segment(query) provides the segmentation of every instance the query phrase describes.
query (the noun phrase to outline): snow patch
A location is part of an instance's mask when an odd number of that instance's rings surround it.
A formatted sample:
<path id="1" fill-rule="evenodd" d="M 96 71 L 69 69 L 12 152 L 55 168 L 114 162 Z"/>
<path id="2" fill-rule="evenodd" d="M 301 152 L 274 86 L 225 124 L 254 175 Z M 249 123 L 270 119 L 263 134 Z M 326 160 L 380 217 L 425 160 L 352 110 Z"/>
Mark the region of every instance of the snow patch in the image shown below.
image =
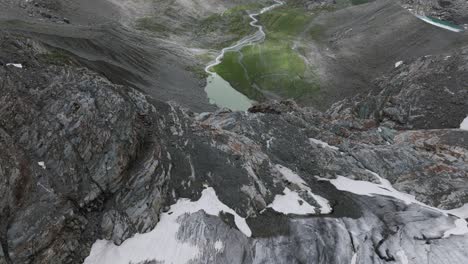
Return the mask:
<path id="1" fill-rule="evenodd" d="M 468 204 L 466 204 L 462 206 L 462 207 L 454 209 L 449 210 L 445 211 L 450 214 L 452 214 L 464 219 L 468 218 Z"/>
<path id="2" fill-rule="evenodd" d="M 371 172 L 375 177 L 379 179 L 380 183 L 381 184 L 377 184 L 366 181 L 354 180 L 341 176 L 339 176 L 335 179 L 330 180 L 321 178 L 319 179 L 328 181 L 334 185 L 337 189 L 342 191 L 346 191 L 360 195 L 372 196 L 376 195 L 389 196 L 401 200 L 406 204 L 416 203 L 421 205 L 426 206 L 426 205 L 416 200 L 414 196 L 404 193 L 398 191 L 394 189 L 388 180 L 382 178 L 378 175 L 372 172 Z"/>
<path id="3" fill-rule="evenodd" d="M 295 192 L 287 188 L 283 190 L 284 195 L 276 195 L 273 202 L 267 206 L 280 213 L 287 214 L 306 215 L 315 213 L 315 207 L 310 205 L 304 200 Z"/>
<path id="4" fill-rule="evenodd" d="M 468 132 L 468 115 L 462 122 L 460 125 L 460 129 L 465 130 L 467 130 Z"/>
<path id="5" fill-rule="evenodd" d="M 22 64 L 18 63 L 7 63 L 6 66 L 13 66 L 17 68 L 23 68 Z"/>
<path id="6" fill-rule="evenodd" d="M 377 184 L 366 181 L 354 180 L 341 176 L 331 180 L 320 178 L 317 179 L 328 181 L 334 185 L 338 190 L 345 191 L 361 195 L 372 196 L 377 195 L 388 196 L 402 201 L 406 204 L 414 203 L 424 207 L 441 213 L 447 216 L 451 213 L 459 218 L 454 221 L 455 227 L 445 231 L 443 237 L 447 237 L 451 235 L 461 235 L 468 234 L 468 224 L 465 219 L 468 212 L 468 206 L 466 205 L 460 208 L 451 210 L 443 210 L 425 204 L 416 200 L 414 196 L 395 190 L 388 180 L 384 179 L 374 172 L 368 171 L 374 175 L 381 183 Z"/>
<path id="7" fill-rule="evenodd" d="M 38 163 L 38 164 L 41 168 L 45 170 L 46 168 L 45 162 L 41 161 L 39 162 Z"/>
<path id="8" fill-rule="evenodd" d="M 327 143 L 323 141 L 312 138 L 309 138 L 309 142 L 313 144 L 316 144 L 322 147 L 323 148 L 329 148 L 334 150 L 338 150 L 338 147 L 332 146 Z"/>
<path id="9" fill-rule="evenodd" d="M 275 138 L 273 137 L 272 137 L 266 141 L 267 149 L 270 149 L 272 143 Z"/>
<path id="10" fill-rule="evenodd" d="M 351 264 L 356 264 L 357 262 L 357 253 L 354 253 L 351 260 Z"/>
<path id="11" fill-rule="evenodd" d="M 190 214 L 201 210 L 210 215 L 218 216 L 220 212 L 226 212 L 234 215 L 234 219 L 237 226 L 246 236 L 251 237 L 251 231 L 244 218 L 240 217 L 236 212 L 221 202 L 218 198 L 214 189 L 210 187 L 203 190 L 201 197 L 198 201 L 193 201 L 183 198 L 178 200 L 176 204 L 172 205 L 168 213 L 161 214 L 160 220 L 153 230 L 144 234 L 137 234 L 123 242 L 120 246 L 115 245 L 112 241 L 104 240 L 97 240 L 93 245 L 89 256 L 85 259 L 84 264 L 124 264 L 141 262 L 155 260 L 167 263 L 182 264 L 194 259 L 200 254 L 199 248 L 195 245 L 189 242 L 180 241 L 177 236 L 180 226 L 179 217 L 185 214 Z M 214 246 L 217 248 L 224 247 L 221 241 L 217 241 Z"/>
<path id="12" fill-rule="evenodd" d="M 275 167 L 283 176 L 285 179 L 292 183 L 302 186 L 306 186 L 306 182 L 298 175 L 295 173 L 290 169 L 281 165 L 277 164 Z"/>
<path id="13" fill-rule="evenodd" d="M 444 232 L 444 236 L 442 237 L 446 238 L 450 236 L 451 235 L 463 235 L 468 233 L 468 224 L 465 219 L 459 218 L 460 219 L 456 219 L 454 223 L 455 225 L 455 227 L 448 230 Z"/>
<path id="14" fill-rule="evenodd" d="M 217 240 L 214 245 L 215 250 L 218 252 L 222 252 L 224 249 L 224 243 L 222 241 L 218 240 Z"/>
<path id="15" fill-rule="evenodd" d="M 275 165 L 276 169 L 290 182 L 295 184 L 303 190 L 307 192 L 309 196 L 310 196 L 319 204 L 320 208 L 320 213 L 323 214 L 328 214 L 332 212 L 332 209 L 330 205 L 328 200 L 319 195 L 314 194 L 311 189 L 304 180 L 290 169 L 286 167 L 279 165 Z"/>
<path id="16" fill-rule="evenodd" d="M 399 61 L 395 63 L 395 68 L 397 68 L 403 64 L 403 61 Z"/>
<path id="17" fill-rule="evenodd" d="M 396 254 L 401 263 L 402 264 L 408 264 L 409 262 L 406 254 L 404 250 L 399 250 L 401 251 L 396 252 Z"/>

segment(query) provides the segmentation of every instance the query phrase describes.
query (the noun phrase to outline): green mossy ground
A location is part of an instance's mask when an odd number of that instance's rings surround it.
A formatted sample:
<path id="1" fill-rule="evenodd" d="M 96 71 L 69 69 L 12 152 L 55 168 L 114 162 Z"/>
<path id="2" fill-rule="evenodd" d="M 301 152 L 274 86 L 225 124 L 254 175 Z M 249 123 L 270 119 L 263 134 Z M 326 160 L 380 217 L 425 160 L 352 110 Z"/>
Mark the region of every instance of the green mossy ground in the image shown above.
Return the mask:
<path id="1" fill-rule="evenodd" d="M 258 10 L 264 6 L 259 3 L 251 3 L 253 4 L 240 5 L 230 9 L 221 14 L 214 14 L 200 21 L 197 25 L 195 31 L 195 35 L 214 34 L 232 35 L 232 40 L 227 40 L 226 42 L 214 43 L 212 48 L 216 49 L 220 49 L 230 45 L 234 41 L 253 33 L 255 29 L 248 25 L 251 21 L 248 15 L 248 11 Z"/>
<path id="2" fill-rule="evenodd" d="M 147 16 L 136 19 L 135 24 L 136 29 L 163 36 L 167 36 L 171 34 L 191 35 L 195 40 L 205 35 L 209 35 L 213 36 L 213 41 L 205 44 L 202 48 L 221 49 L 231 44 L 237 40 L 252 33 L 256 30 L 248 25 L 251 21 L 248 12 L 261 9 L 265 5 L 264 0 L 260 2 L 242 5 L 239 5 L 227 10 L 221 14 L 213 14 L 200 20 L 195 20 L 188 23 L 183 23 L 176 26 L 172 25 L 167 25 L 159 16 Z M 218 36 L 227 36 L 227 38 L 217 37 Z"/>
<path id="3" fill-rule="evenodd" d="M 250 98 L 260 101 L 264 99 L 263 92 L 267 93 L 271 92 L 284 98 L 292 98 L 296 99 L 313 96 L 320 90 L 319 82 L 311 65 L 308 65 L 294 47 L 294 43 L 299 37 L 307 39 L 319 39 L 322 32 L 321 28 L 313 26 L 309 27 L 310 22 L 314 19 L 314 15 L 301 9 L 286 7 L 281 7 L 261 16 L 260 23 L 264 26 L 267 37 L 263 43 L 245 47 L 239 52 L 226 53 L 223 62 L 214 68 L 217 73 L 230 83 L 235 88 Z"/>

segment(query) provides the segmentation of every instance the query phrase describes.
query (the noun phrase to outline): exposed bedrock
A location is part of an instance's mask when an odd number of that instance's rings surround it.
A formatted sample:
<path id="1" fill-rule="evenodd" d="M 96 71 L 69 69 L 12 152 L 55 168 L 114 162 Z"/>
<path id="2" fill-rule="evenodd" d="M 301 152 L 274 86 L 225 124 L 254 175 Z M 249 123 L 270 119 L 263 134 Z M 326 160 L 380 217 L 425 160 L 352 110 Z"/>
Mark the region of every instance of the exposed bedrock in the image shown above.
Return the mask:
<path id="1" fill-rule="evenodd" d="M 468 47 L 463 47 L 457 51 L 435 56 L 428 55 L 413 61 L 407 62 L 401 61 L 401 64 L 388 74 L 376 80 L 374 89 L 349 99 L 337 103 L 327 111 L 331 114 L 344 113 L 358 116 L 362 118 L 374 118 L 380 122 L 396 128 L 425 129 L 452 128 L 458 128 L 468 113 L 468 90 L 466 86 L 468 82 Z"/>
<path id="2" fill-rule="evenodd" d="M 80 263 L 89 255 L 95 239 L 106 239 L 118 245 L 138 233 L 150 232 L 158 223 L 161 214 L 166 215 L 174 210 L 172 205 L 182 198 L 191 199 L 194 203 L 203 197 L 205 186 L 213 188 L 220 202 L 233 211 L 214 215 L 206 214 L 204 209 L 178 218 L 177 242 L 192 244 L 197 254 L 191 263 L 265 263 L 274 259 L 278 263 L 350 263 L 353 258 L 362 263 L 402 262 L 405 258 L 411 263 L 461 263 L 466 261 L 466 236 L 444 234 L 453 228 L 457 217 L 416 203 L 406 202 L 393 195 L 398 191 L 388 189 L 388 195 L 361 195 L 339 189 L 330 181 L 342 175 L 350 180 L 383 184 L 381 177 L 387 179 L 396 189 L 416 196 L 418 201 L 443 209 L 459 208 L 467 202 L 467 132 L 455 129 L 400 131 L 379 124 L 374 120 L 331 116 L 287 102 L 257 106 L 254 114 L 221 110 L 214 113 L 194 114 L 177 106 L 157 102 L 129 88 L 112 84 L 105 79 L 85 69 L 73 67 L 42 66 L 32 63 L 27 67 L 2 66 L 1 126 L 2 130 L 2 202 L 1 237 L 4 258 L 13 263 Z M 290 214 L 283 213 L 281 203 L 285 198 L 295 210 Z M 245 219 L 251 234 L 247 236 L 234 218 Z M 304 213 L 301 208 L 311 209 Z"/>
<path id="3" fill-rule="evenodd" d="M 465 48 L 446 54 L 421 58 L 403 63 L 377 81 L 375 90 L 334 104 L 327 112 L 301 107 L 292 101 L 271 102 L 254 106 L 247 112 L 233 112 L 222 108 L 213 112 L 195 113 L 178 103 L 166 103 L 166 99 L 134 89 L 131 78 L 123 77 L 128 83 L 120 82 L 95 67 L 98 60 L 90 59 L 89 65 L 82 59 L 67 55 L 70 49 L 113 57 L 92 43 L 111 43 L 93 36 L 87 41 L 80 39 L 75 42 L 73 36 L 53 38 L 42 27 L 21 24 L 23 30 L 1 33 L 0 44 L 0 263 L 172 263 L 417 263 L 468 263 L 467 212 L 459 208 L 468 203 L 468 131 L 457 129 L 467 113 L 466 67 L 468 59 Z M 112 59 L 130 67 L 136 64 L 133 57 L 122 54 Z M 144 64 L 147 58 L 135 49 L 128 54 L 140 54 Z M 163 54 L 173 53 L 169 48 Z"/>

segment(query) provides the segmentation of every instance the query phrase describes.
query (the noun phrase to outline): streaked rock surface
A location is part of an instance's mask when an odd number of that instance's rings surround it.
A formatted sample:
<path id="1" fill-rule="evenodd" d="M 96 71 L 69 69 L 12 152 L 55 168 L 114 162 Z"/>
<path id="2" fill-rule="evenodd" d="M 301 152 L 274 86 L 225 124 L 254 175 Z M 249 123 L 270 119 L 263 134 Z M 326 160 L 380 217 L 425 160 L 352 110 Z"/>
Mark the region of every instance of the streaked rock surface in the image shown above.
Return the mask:
<path id="1" fill-rule="evenodd" d="M 112 263 L 112 259 L 93 258 L 106 251 L 96 251 L 96 240 L 117 247 L 155 229 L 162 214 L 171 214 L 175 203 L 183 198 L 197 202 L 206 188 L 212 188 L 220 202 L 227 208 L 217 215 L 211 215 L 204 210 L 181 215 L 177 220 L 179 225 L 174 240 L 190 245 L 196 253 L 188 263 L 352 263 L 462 263 L 468 260 L 466 224 L 463 219 L 443 211 L 461 207 L 468 202 L 468 132 L 457 129 L 407 130 L 369 115 L 365 120 L 351 110 L 322 113 L 310 108 L 302 108 L 290 101 L 257 105 L 248 112 L 233 112 L 226 110 L 197 114 L 173 104 L 158 102 L 128 87 L 116 85 L 89 70 L 72 65 L 50 66 L 38 59 L 36 43 L 19 38 L 15 40 L 16 49 L 28 62 L 25 67 L 1 66 L 2 86 L 0 119 L 1 131 L 1 226 L 2 262 L 8 263 Z M 397 199 L 403 196 L 364 195 L 358 190 L 340 190 L 330 181 L 340 176 L 352 180 L 381 184 L 380 176 L 395 188 L 387 191 L 412 194 L 418 202 Z M 307 205 L 315 211 L 305 215 L 283 212 L 270 206 L 278 195 L 285 195 L 285 189 L 301 197 L 296 207 Z M 252 235 L 241 232 L 233 213 L 245 219 Z M 156 257 L 145 262 L 156 263 L 163 260 Z M 2 60 L 13 58 L 4 53 Z M 335 109 L 346 109 L 336 104 Z"/>

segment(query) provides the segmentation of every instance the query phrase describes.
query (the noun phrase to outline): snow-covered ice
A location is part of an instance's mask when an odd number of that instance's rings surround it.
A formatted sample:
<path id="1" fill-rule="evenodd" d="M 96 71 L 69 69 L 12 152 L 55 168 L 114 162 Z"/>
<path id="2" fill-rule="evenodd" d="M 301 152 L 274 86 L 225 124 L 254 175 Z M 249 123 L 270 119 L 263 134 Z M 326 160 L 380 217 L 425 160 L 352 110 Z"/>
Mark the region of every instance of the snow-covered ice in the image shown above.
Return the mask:
<path id="1" fill-rule="evenodd" d="M 180 241 L 177 237 L 180 225 L 178 218 L 185 214 L 190 214 L 201 210 L 210 215 L 219 215 L 220 212 L 226 212 L 234 215 L 234 219 L 237 227 L 247 236 L 251 237 L 251 231 L 244 218 L 240 217 L 236 212 L 221 202 L 218 198 L 214 189 L 210 187 L 203 190 L 201 198 L 197 201 L 191 201 L 188 199 L 179 199 L 176 204 L 172 205 L 169 212 L 161 214 L 161 219 L 154 229 L 148 233 L 142 234 L 137 234 L 123 242 L 120 246 L 115 245 L 112 241 L 102 240 L 98 240 L 93 244 L 90 255 L 85 259 L 84 264 L 125 264 L 142 262 L 148 260 L 154 260 L 167 263 L 180 264 L 186 263 L 197 257 L 200 252 L 197 246 L 188 242 Z M 221 241 L 217 241 L 214 246 L 217 250 L 224 246 Z"/>
<path id="2" fill-rule="evenodd" d="M 276 195 L 273 202 L 267 206 L 278 212 L 285 214 L 293 214 L 300 215 L 315 214 L 315 207 L 311 205 L 301 198 L 298 193 L 287 188 L 283 190 L 284 195 Z"/>
<path id="3" fill-rule="evenodd" d="M 468 218 L 468 204 L 465 204 L 465 205 L 459 208 L 448 210 L 446 212 L 457 216 L 464 219 Z"/>
<path id="4" fill-rule="evenodd" d="M 468 132 L 468 115 L 462 122 L 460 125 L 460 129 L 465 130 L 467 130 Z"/>
<path id="5" fill-rule="evenodd" d="M 371 172 L 374 176 L 378 178 L 381 184 L 377 184 L 370 182 L 366 181 L 354 180 L 341 176 L 339 176 L 335 179 L 330 180 L 326 179 L 321 179 L 329 181 L 339 190 L 351 192 L 360 195 L 372 196 L 377 195 L 389 196 L 401 200 L 407 204 L 416 203 L 421 205 L 426 206 L 426 205 L 416 200 L 414 196 L 404 193 L 398 191 L 393 188 L 388 180 L 382 178 L 376 174 Z"/>
<path id="6" fill-rule="evenodd" d="M 222 241 L 218 240 L 217 240 L 214 245 L 216 251 L 221 252 L 224 250 L 224 243 Z"/>
<path id="7" fill-rule="evenodd" d="M 17 68 L 23 68 L 22 64 L 18 63 L 7 63 L 6 66 L 13 66 Z"/>
<path id="8" fill-rule="evenodd" d="M 284 178 L 290 182 L 295 184 L 303 190 L 305 190 L 309 196 L 310 196 L 319 204 L 320 208 L 320 213 L 323 214 L 327 214 L 332 212 L 332 209 L 330 205 L 328 200 L 324 198 L 319 195 L 313 193 L 311 189 L 303 179 L 298 175 L 290 169 L 281 165 L 275 165 L 276 169 L 282 174 Z"/>
<path id="9" fill-rule="evenodd" d="M 351 260 L 351 264 L 356 264 L 357 262 L 357 253 L 354 253 Z"/>
<path id="10" fill-rule="evenodd" d="M 401 251 L 396 252 L 396 254 L 398 258 L 399 259 L 401 264 L 408 264 L 409 262 L 406 254 L 404 250 L 399 250 Z"/>
<path id="11" fill-rule="evenodd" d="M 328 181 L 331 183 L 339 190 L 346 191 L 360 195 L 372 196 L 377 195 L 388 196 L 402 201 L 406 204 L 414 203 L 435 211 L 437 211 L 447 216 L 450 214 L 457 216 L 459 218 L 454 220 L 455 227 L 449 229 L 444 232 L 444 237 L 447 237 L 451 235 L 461 235 L 468 234 L 468 224 L 465 219 L 468 212 L 468 206 L 466 205 L 460 208 L 451 210 L 443 210 L 425 204 L 416 200 L 414 196 L 401 192 L 393 188 L 393 187 L 389 181 L 381 177 L 376 173 L 369 171 L 371 173 L 380 181 L 380 184 L 373 183 L 366 181 L 354 180 L 341 176 L 331 180 L 320 178 L 318 179 Z"/>
<path id="12" fill-rule="evenodd" d="M 459 218 L 460 219 L 456 219 L 454 223 L 455 225 L 455 227 L 445 231 L 444 234 L 444 238 L 448 237 L 451 235 L 463 235 L 468 233 L 468 229 L 466 220 L 465 219 Z"/>
<path id="13" fill-rule="evenodd" d="M 290 169 L 281 165 L 277 164 L 275 167 L 283 176 L 285 179 L 292 183 L 302 186 L 306 186 L 306 182 L 298 175 L 295 173 Z"/>

